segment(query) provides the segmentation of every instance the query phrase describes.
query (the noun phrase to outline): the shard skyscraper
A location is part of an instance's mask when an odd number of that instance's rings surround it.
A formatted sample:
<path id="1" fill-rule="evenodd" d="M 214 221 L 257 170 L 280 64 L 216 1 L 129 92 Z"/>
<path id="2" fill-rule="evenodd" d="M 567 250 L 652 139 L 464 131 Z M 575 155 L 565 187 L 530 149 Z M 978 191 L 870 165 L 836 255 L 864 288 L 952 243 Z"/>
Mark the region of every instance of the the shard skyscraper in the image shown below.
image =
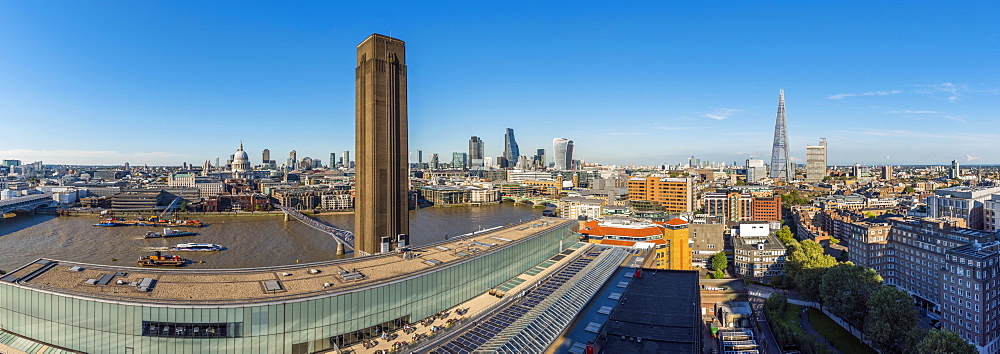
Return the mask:
<path id="1" fill-rule="evenodd" d="M 783 90 L 779 90 L 779 102 L 775 125 L 774 136 L 770 168 L 770 178 L 783 180 L 787 182 L 793 180 L 795 172 L 789 157 L 789 149 L 786 118 L 784 97 Z"/>

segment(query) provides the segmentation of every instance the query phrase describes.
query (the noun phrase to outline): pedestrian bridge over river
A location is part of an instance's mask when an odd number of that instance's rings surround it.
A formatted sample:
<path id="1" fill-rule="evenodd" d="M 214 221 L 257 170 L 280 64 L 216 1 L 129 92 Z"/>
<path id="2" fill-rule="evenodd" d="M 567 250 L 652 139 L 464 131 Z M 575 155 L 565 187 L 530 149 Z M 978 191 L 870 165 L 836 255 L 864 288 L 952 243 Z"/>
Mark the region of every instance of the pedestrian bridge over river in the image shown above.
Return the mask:
<path id="1" fill-rule="evenodd" d="M 272 204 L 277 208 L 284 212 L 288 216 L 294 218 L 315 229 L 330 235 L 340 244 L 344 245 L 345 251 L 356 251 L 354 248 L 354 243 L 355 237 L 352 232 L 334 227 L 330 225 L 320 222 L 303 214 L 296 209 L 277 204 Z"/>
<path id="2" fill-rule="evenodd" d="M 0 215 L 16 211 L 33 212 L 40 207 L 53 204 L 52 193 L 43 193 L 41 194 L 36 194 L 0 200 Z"/>

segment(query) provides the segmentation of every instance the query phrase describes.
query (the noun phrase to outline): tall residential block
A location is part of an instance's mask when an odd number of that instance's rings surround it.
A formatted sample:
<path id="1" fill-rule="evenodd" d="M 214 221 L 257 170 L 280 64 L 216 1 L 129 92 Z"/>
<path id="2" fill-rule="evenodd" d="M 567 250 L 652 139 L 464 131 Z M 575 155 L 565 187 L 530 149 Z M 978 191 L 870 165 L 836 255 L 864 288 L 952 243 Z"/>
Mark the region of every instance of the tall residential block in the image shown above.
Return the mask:
<path id="1" fill-rule="evenodd" d="M 770 169 L 770 177 L 773 179 L 779 179 L 789 181 L 794 179 L 795 172 L 789 156 L 789 149 L 784 96 L 782 89 L 779 93 L 779 104 L 776 117 Z"/>
<path id="2" fill-rule="evenodd" d="M 342 164 L 344 168 L 351 168 L 350 158 L 350 154 L 348 150 L 344 150 L 342 153 Z"/>
<path id="3" fill-rule="evenodd" d="M 954 179 L 960 179 L 961 174 L 960 171 L 960 166 L 958 161 L 954 159 L 951 163 L 951 166 L 949 170 L 949 178 Z"/>
<path id="4" fill-rule="evenodd" d="M 820 139 L 819 145 L 805 147 L 807 159 L 806 164 L 806 176 L 805 180 L 808 182 L 818 182 L 823 180 L 827 175 L 827 148 L 826 139 Z"/>
<path id="5" fill-rule="evenodd" d="M 373 34 L 357 46 L 356 89 L 356 176 L 355 249 L 370 254 L 381 253 L 380 241 L 382 237 L 394 238 L 399 234 L 409 234 L 408 213 L 408 146 L 407 123 L 407 72 L 404 41 L 378 34 Z M 348 154 L 344 152 L 345 164 L 349 165 Z"/>
<path id="6" fill-rule="evenodd" d="M 652 177 L 633 177 L 629 179 L 627 185 L 628 199 L 634 201 L 647 201 L 659 204 L 662 209 L 667 212 L 693 212 L 692 190 L 693 180 L 690 178 L 674 178 L 650 176 Z"/>

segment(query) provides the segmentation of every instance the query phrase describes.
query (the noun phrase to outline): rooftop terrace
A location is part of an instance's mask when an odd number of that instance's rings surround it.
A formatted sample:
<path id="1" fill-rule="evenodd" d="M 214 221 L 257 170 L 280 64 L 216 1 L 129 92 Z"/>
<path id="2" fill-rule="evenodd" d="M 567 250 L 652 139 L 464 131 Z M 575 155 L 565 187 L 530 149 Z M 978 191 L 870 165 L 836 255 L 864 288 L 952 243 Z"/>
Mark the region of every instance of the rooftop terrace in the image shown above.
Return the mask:
<path id="1" fill-rule="evenodd" d="M 125 267 L 100 265 L 41 259 L 24 266 L 0 278 L 0 283 L 96 300 L 189 306 L 222 305 L 240 305 L 250 303 L 275 302 L 330 295 L 371 287 L 382 283 L 400 280 L 481 255 L 491 253 L 550 230 L 578 224 L 576 221 L 544 218 L 434 244 L 412 248 L 412 257 L 406 257 L 402 254 L 389 254 L 303 264 L 258 268 L 199 270 Z M 145 285 L 149 291 L 141 290 Z"/>

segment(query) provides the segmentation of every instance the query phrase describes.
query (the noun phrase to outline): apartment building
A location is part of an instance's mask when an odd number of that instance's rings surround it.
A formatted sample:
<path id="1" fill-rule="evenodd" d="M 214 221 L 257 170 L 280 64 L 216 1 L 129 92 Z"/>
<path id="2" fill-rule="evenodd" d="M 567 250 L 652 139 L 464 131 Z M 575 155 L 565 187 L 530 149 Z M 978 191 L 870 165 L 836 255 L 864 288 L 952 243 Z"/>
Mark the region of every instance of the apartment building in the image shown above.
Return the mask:
<path id="1" fill-rule="evenodd" d="M 653 177 L 633 177 L 629 179 L 627 185 L 628 195 L 628 199 L 632 201 L 646 201 L 656 203 L 666 212 L 693 212 L 693 193 L 692 191 L 693 179 L 689 177 L 683 178 Z"/>

